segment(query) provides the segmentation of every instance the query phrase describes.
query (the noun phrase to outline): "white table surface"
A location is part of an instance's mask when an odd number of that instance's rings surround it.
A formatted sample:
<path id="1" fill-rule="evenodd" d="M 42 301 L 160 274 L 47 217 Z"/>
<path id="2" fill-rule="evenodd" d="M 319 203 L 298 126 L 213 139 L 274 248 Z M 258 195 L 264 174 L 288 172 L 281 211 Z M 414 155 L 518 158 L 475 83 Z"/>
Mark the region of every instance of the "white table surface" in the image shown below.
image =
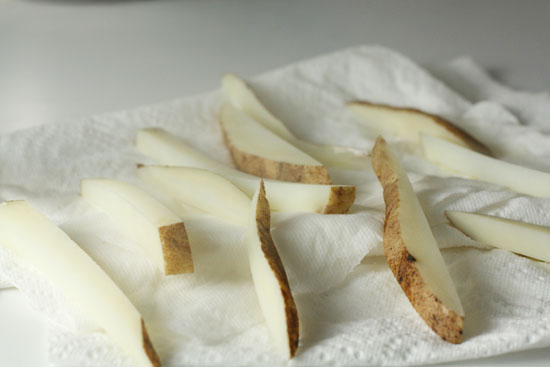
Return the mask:
<path id="1" fill-rule="evenodd" d="M 469 55 L 511 86 L 536 91 L 549 90 L 550 28 L 550 1 L 463 0 L 454 2 L 437 0 L 421 1 L 239 1 L 96 1 L 74 0 L 43 1 L 0 0 L 0 133 L 40 124 L 68 121 L 82 116 L 128 108 L 181 96 L 188 96 L 216 88 L 223 72 L 234 71 L 246 77 L 292 62 L 358 44 L 375 43 L 397 49 L 424 65 L 440 63 L 461 55 Z M 46 321 L 28 303 L 18 290 L 0 290 L 0 367 L 47 367 Z M 479 360 L 445 364 L 443 366 L 548 366 L 550 347 Z"/>

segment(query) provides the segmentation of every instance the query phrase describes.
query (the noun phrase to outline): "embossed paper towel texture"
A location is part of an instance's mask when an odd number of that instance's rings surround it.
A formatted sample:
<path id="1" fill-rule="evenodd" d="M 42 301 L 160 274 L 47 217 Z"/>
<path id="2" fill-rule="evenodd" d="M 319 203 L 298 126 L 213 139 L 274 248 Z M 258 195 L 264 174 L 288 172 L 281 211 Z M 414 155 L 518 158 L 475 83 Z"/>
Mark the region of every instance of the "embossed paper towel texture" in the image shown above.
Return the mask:
<path id="1" fill-rule="evenodd" d="M 439 244 L 444 256 L 466 311 L 465 341 L 460 345 L 447 344 L 432 333 L 408 303 L 384 261 L 380 245 L 384 211 L 381 189 L 367 161 L 364 173 L 330 170 L 337 183 L 357 184 L 358 197 L 350 215 L 275 214 L 273 236 L 286 265 L 301 319 L 301 348 L 291 365 L 404 365 L 479 357 L 521 349 L 550 345 L 550 267 L 503 251 L 461 247 L 478 245 L 447 225 L 443 212 L 448 209 L 473 210 L 549 225 L 550 202 L 513 193 L 496 186 L 459 178 L 437 178 L 426 174 L 438 170 L 414 155 L 402 155 Z M 90 118 L 68 124 L 44 126 L 0 137 L 0 199 L 26 199 L 57 223 L 102 266 L 130 298 L 146 319 L 152 339 L 165 366 L 206 365 L 290 365 L 271 348 L 249 273 L 243 229 L 204 216 L 187 222 L 196 269 L 195 274 L 165 277 L 117 231 L 113 223 L 78 198 L 79 180 L 86 177 L 110 177 L 140 184 L 135 175 L 135 162 L 153 163 L 132 148 L 137 128 L 158 125 L 180 136 L 199 149 L 224 162 L 230 163 L 216 119 L 222 95 L 217 91 L 194 98 Z M 519 123 L 515 116 L 494 102 L 470 103 L 402 55 L 380 47 L 358 47 L 282 68 L 254 79 L 252 85 L 271 110 L 299 136 L 312 141 L 369 150 L 374 140 L 344 106 L 349 100 L 364 99 L 393 105 L 414 107 L 446 117 L 474 134 L 503 158 L 548 170 L 549 138 Z M 28 266 L 4 251 L 0 252 L 0 265 L 5 277 L 29 296 L 32 302 L 52 320 L 49 339 L 51 360 L 57 365 L 100 366 L 125 366 L 130 364 L 93 325 L 78 314 L 78 306 L 67 301 Z"/>

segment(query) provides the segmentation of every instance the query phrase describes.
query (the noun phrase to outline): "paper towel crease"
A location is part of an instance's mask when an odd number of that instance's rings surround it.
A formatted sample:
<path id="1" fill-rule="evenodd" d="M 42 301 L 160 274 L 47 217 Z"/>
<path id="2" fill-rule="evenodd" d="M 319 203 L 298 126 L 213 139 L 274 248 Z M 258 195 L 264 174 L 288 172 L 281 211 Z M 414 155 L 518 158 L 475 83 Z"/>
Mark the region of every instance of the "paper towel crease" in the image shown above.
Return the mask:
<path id="1" fill-rule="evenodd" d="M 449 225 L 444 210 L 477 211 L 550 226 L 550 199 L 531 198 L 494 185 L 456 177 L 436 177 L 442 170 L 410 152 L 400 154 L 456 285 L 466 313 L 465 341 L 460 345 L 446 344 L 426 326 L 410 305 L 385 262 L 381 244 L 385 209 L 381 188 L 366 159 L 366 171 L 358 172 L 331 169 L 330 173 L 336 183 L 357 185 L 357 200 L 348 215 L 325 215 L 305 213 L 274 213 L 272 233 L 294 293 L 301 322 L 301 350 L 290 363 L 273 351 L 250 276 L 245 239 L 246 229 L 203 215 L 190 215 L 186 221 L 196 273 L 165 277 L 104 213 L 99 213 L 78 196 L 80 179 L 91 177 L 117 178 L 144 187 L 135 176 L 135 163 L 154 163 L 133 148 L 137 129 L 156 125 L 170 131 L 219 161 L 231 163 L 216 117 L 222 98 L 220 91 L 63 124 L 42 126 L 0 136 L 0 199 L 5 200 L 25 199 L 54 221 L 107 272 L 142 313 L 152 340 L 165 366 L 328 365 L 409 365 L 473 358 L 550 345 L 550 265 L 477 244 Z M 448 118 L 490 146 L 499 158 L 550 172 L 550 143 L 540 116 L 521 113 L 546 100 L 533 96 L 521 98 L 514 105 L 478 93 L 484 101 L 463 97 L 401 54 L 379 46 L 362 46 L 280 68 L 252 80 L 251 85 L 265 103 L 301 139 L 370 151 L 375 139 L 345 106 L 347 102 L 363 99 L 391 105 L 416 108 Z M 93 325 L 78 315 L 78 308 L 55 291 L 55 286 L 42 281 L 40 275 L 4 250 L 0 251 L 1 278 L 18 287 L 52 321 L 49 332 L 50 357 L 55 366 L 127 366 L 129 362 Z M 449 70 L 468 71 L 459 63 L 448 66 Z M 490 82 L 475 84 L 479 89 Z"/>
<path id="2" fill-rule="evenodd" d="M 550 133 L 550 93 L 547 91 L 539 93 L 535 93 L 523 91 L 516 91 L 491 78 L 489 74 L 478 65 L 470 57 L 461 57 L 433 69 L 434 74 L 447 83 L 466 98 L 473 102 L 484 101 L 493 101 L 498 103 L 516 115 L 522 123 L 544 133 Z"/>

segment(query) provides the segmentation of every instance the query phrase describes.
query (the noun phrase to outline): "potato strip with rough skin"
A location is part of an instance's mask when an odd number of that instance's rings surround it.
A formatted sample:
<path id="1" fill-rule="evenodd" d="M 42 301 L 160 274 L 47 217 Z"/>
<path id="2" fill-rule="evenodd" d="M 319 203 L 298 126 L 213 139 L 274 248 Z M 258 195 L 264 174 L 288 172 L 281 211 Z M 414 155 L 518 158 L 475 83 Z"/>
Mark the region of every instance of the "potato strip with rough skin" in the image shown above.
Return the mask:
<path id="1" fill-rule="evenodd" d="M 372 151 L 372 164 L 382 186 L 386 210 L 383 242 L 386 259 L 395 277 L 414 308 L 423 320 L 443 339 L 452 343 L 461 343 L 464 324 L 464 312 L 456 290 L 418 199 L 415 194 L 405 171 L 385 141 L 379 137 Z"/>
<path id="2" fill-rule="evenodd" d="M 296 354 L 299 340 L 299 321 L 296 307 L 284 267 L 274 243 L 271 235 L 270 218 L 270 209 L 263 182 L 261 180 L 260 185 L 253 198 L 249 217 L 248 240 L 248 251 L 251 270 L 256 291 L 262 311 L 272 338 L 276 345 L 291 358 Z"/>

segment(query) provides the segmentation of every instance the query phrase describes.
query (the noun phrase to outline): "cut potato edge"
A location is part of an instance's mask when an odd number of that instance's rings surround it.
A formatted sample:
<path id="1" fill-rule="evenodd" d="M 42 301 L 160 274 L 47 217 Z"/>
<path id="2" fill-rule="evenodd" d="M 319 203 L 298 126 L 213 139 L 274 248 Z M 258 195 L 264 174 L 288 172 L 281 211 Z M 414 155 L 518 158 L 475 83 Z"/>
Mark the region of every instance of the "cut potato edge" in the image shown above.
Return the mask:
<path id="1" fill-rule="evenodd" d="M 174 275 L 194 272 L 194 265 L 192 257 L 191 250 L 184 222 L 180 222 L 167 226 L 163 226 L 158 229 L 162 247 L 165 267 L 164 271 L 166 275 Z"/>

